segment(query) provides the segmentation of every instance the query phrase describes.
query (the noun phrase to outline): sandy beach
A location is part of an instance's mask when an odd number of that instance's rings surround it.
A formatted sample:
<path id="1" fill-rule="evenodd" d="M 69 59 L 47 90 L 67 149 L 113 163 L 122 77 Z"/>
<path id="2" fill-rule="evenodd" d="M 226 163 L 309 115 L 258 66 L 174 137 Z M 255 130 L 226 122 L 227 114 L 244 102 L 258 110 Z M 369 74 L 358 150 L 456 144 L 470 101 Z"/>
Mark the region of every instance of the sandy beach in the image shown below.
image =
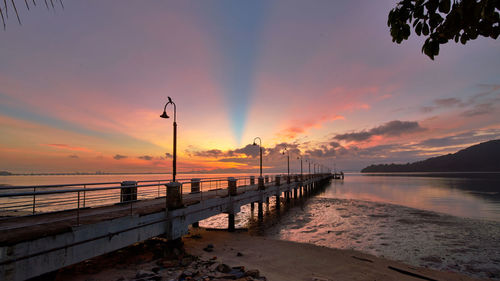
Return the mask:
<path id="1" fill-rule="evenodd" d="M 79 281 L 120 280 L 225 280 L 231 279 L 244 280 L 346 280 L 448 280 L 452 281 L 481 280 L 450 272 L 443 272 L 411 266 L 351 250 L 334 249 L 308 244 L 277 240 L 258 236 L 252 236 L 245 231 L 229 232 L 217 230 L 218 231 L 201 229 L 191 229 L 190 234 L 181 239 L 185 252 L 179 251 L 161 239 L 143 243 L 150 246 L 138 245 L 81 263 L 58 272 L 55 280 L 75 280 Z M 237 277 L 218 273 L 214 275 L 199 270 L 204 263 L 214 269 L 221 264 L 226 264 L 233 268 L 242 269 L 242 277 Z M 258 270 L 260 278 L 253 278 L 244 275 L 245 271 L 250 272 Z M 157 254 L 160 248 L 166 254 Z M 187 276 L 194 271 L 201 273 Z"/>

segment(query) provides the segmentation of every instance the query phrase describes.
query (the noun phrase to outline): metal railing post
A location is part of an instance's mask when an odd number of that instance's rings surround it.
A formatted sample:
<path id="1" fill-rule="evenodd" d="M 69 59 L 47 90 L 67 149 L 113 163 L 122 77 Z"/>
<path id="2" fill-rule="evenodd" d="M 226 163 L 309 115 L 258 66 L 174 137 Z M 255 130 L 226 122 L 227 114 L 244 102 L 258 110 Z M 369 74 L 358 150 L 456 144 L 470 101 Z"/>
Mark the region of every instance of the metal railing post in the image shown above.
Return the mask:
<path id="1" fill-rule="evenodd" d="M 80 191 L 78 191 L 78 196 L 77 211 L 77 226 L 79 226 L 79 217 L 80 201 Z"/>
<path id="2" fill-rule="evenodd" d="M 33 193 L 34 191 L 33 198 L 33 204 L 32 208 L 33 208 L 32 212 L 33 216 L 35 214 L 36 198 L 36 193 L 35 195 L 36 191 L 36 187 L 33 187 Z"/>

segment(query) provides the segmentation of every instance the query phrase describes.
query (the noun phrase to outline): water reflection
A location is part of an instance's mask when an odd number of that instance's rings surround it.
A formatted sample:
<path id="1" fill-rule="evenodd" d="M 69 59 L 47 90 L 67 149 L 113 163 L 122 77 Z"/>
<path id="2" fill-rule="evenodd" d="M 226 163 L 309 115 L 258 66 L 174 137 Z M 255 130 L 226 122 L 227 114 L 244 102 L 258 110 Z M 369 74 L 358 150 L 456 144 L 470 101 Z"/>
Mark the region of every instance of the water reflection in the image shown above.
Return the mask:
<path id="1" fill-rule="evenodd" d="M 500 176 L 485 178 L 461 178 L 413 176 L 369 176 L 358 174 L 349 174 L 345 181 L 332 181 L 331 186 L 319 197 L 330 198 L 355 199 L 396 204 L 421 209 L 441 212 L 457 216 L 500 221 L 500 193 L 498 189 L 500 185 Z"/>

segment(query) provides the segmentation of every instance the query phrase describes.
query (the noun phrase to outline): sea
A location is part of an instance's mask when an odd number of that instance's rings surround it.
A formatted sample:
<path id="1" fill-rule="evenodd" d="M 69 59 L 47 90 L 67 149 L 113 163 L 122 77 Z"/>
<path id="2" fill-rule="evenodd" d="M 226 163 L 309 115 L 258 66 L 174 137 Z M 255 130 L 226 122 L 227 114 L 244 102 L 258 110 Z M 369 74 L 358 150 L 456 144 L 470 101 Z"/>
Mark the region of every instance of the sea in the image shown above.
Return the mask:
<path id="1" fill-rule="evenodd" d="M 371 174 L 347 173 L 344 180 L 332 180 L 316 196 L 294 201 L 288 206 L 283 205 L 279 213 L 275 208 L 274 197 L 265 208 L 264 221 L 257 220 L 257 207 L 252 211 L 249 205 L 243 206 L 236 216 L 236 227 L 247 229 L 252 234 L 278 239 L 313 244 L 330 248 L 351 249 L 410 264 L 445 271 L 453 271 L 476 277 L 500 280 L 500 173 L 459 173 L 441 174 L 427 173 L 405 174 Z M 163 180 L 167 175 L 140 175 L 129 175 L 0 176 L 0 185 L 66 184 L 88 182 L 109 182 L 129 180 Z M 227 215 L 221 214 L 200 222 L 200 226 L 212 228 L 227 228 Z M 199 178 L 232 176 L 203 174 L 201 175 L 179 175 L 179 178 Z"/>

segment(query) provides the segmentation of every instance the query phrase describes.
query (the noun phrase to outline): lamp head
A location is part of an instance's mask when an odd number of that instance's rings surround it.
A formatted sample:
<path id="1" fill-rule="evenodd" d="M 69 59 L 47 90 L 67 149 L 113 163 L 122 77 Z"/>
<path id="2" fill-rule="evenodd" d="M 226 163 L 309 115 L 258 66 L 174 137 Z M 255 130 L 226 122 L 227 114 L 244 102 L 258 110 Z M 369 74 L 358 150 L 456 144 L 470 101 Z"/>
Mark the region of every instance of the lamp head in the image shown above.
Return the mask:
<path id="1" fill-rule="evenodd" d="M 165 110 L 160 116 L 162 118 L 167 118 L 165 119 L 169 118 L 169 117 L 166 112 Z"/>
<path id="2" fill-rule="evenodd" d="M 169 103 L 173 103 L 172 99 L 168 96 L 168 99 Z"/>

